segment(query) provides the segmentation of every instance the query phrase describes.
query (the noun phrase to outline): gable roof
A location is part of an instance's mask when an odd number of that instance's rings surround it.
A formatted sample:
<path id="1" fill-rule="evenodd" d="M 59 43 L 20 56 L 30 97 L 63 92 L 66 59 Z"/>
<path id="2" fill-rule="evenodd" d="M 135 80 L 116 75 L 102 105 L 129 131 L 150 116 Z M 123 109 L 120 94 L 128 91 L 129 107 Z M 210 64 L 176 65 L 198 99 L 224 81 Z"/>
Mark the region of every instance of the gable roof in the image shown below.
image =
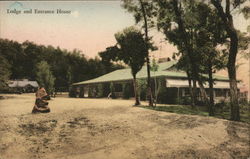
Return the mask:
<path id="1" fill-rule="evenodd" d="M 93 79 L 72 84 L 74 85 L 79 85 L 90 84 L 107 82 L 124 81 L 133 79 L 130 68 L 125 68 L 127 69 L 122 69 L 116 70 L 107 74 L 101 76 Z M 168 62 L 161 63 L 157 64 L 159 65 L 158 71 L 155 72 L 151 71 L 151 77 L 160 77 L 179 78 L 187 78 L 187 76 L 185 72 L 183 71 L 171 71 L 167 69 L 169 69 L 177 63 L 177 61 L 170 61 Z M 141 70 L 136 74 L 137 79 L 142 79 L 147 78 L 147 67 L 145 66 L 143 66 Z M 218 80 L 228 80 L 228 78 L 216 75 L 214 75 L 214 79 L 215 78 Z"/>

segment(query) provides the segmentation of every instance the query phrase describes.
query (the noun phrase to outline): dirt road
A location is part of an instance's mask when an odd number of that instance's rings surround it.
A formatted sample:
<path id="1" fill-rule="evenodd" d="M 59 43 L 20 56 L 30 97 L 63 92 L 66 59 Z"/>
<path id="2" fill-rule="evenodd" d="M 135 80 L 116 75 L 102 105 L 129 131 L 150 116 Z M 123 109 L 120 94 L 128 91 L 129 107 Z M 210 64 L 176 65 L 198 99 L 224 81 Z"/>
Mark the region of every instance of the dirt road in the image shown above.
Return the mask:
<path id="1" fill-rule="evenodd" d="M 188 115 L 181 115 L 172 113 L 160 112 L 136 107 L 132 107 L 133 101 L 127 100 L 87 99 L 63 98 L 56 98 L 50 101 L 49 105 L 52 111 L 50 114 L 38 114 L 34 115 L 30 113 L 32 109 L 34 101 L 34 95 L 28 94 L 22 95 L 12 95 L 9 99 L 0 100 L 0 115 L 1 119 L 0 128 L 0 159 L 32 159 L 41 158 L 52 159 L 56 158 L 65 159 L 147 159 L 179 158 L 223 158 L 227 159 L 234 158 L 245 158 L 250 157 L 249 146 L 250 141 L 249 136 L 249 124 L 233 122 L 214 118 Z"/>

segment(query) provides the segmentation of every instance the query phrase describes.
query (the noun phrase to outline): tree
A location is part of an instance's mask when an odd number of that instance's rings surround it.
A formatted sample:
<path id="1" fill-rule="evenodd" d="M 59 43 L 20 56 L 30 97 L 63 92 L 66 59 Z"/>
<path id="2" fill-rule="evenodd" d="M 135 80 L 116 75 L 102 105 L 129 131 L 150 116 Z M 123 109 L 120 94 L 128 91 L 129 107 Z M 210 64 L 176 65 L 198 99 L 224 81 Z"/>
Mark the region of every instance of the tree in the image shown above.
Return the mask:
<path id="1" fill-rule="evenodd" d="M 177 69 L 182 70 L 184 70 L 186 72 L 188 80 L 190 96 L 191 98 L 191 105 L 193 109 L 194 109 L 197 102 L 196 87 L 196 81 L 193 77 L 192 79 L 191 65 L 187 56 L 184 55 L 186 54 L 182 54 L 182 55 L 179 59 L 177 64 L 176 65 Z M 179 51 L 178 53 L 174 53 L 173 56 L 175 58 L 177 57 L 175 56 L 180 56 L 181 54 Z M 193 80 L 193 85 L 192 83 Z"/>
<path id="2" fill-rule="evenodd" d="M 140 71 L 143 66 L 145 62 L 145 59 L 147 55 L 147 48 L 145 47 L 147 42 L 144 40 L 143 35 L 139 30 L 135 29 L 135 27 L 130 27 L 126 28 L 121 32 L 116 33 L 115 36 L 119 50 L 117 53 L 118 53 L 118 59 L 121 60 L 131 68 L 131 73 L 133 77 L 134 86 L 135 100 L 135 105 L 139 105 L 140 103 L 138 96 L 137 89 L 136 74 Z"/>
<path id="3" fill-rule="evenodd" d="M 153 106 L 152 89 L 151 83 L 150 68 L 149 50 L 150 48 L 149 44 L 150 39 L 148 33 L 149 28 L 154 26 L 154 22 L 152 20 L 153 15 L 157 14 L 156 13 L 153 5 L 154 4 L 149 1 L 140 0 L 136 1 L 132 0 L 123 0 L 123 4 L 122 6 L 130 12 L 132 12 L 134 15 L 136 23 L 143 22 L 143 27 L 145 36 L 144 37 L 146 42 L 145 45 L 146 51 L 147 75 L 147 83 L 148 87 L 149 105 L 152 106 Z"/>
<path id="4" fill-rule="evenodd" d="M 0 54 L 0 91 L 1 91 L 7 88 L 7 81 L 9 80 L 10 74 L 10 66 L 7 60 Z"/>
<path id="5" fill-rule="evenodd" d="M 154 101 L 155 107 L 157 103 L 157 99 L 159 91 L 160 85 L 157 85 L 157 79 L 155 75 L 154 80 L 154 89 L 155 87 L 154 92 Z M 155 59 L 152 60 L 151 71 L 155 72 L 154 73 L 154 76 L 156 71 L 157 73 L 159 66 L 158 64 L 157 64 Z"/>
<path id="6" fill-rule="evenodd" d="M 50 67 L 46 61 L 43 61 L 39 62 L 36 66 L 36 80 L 38 81 L 39 85 L 45 88 L 48 93 L 48 94 L 52 94 L 54 90 L 54 83 L 55 79 L 51 71 L 50 72 Z"/>
<path id="7" fill-rule="evenodd" d="M 224 29 L 221 25 L 222 24 L 222 20 L 217 14 L 216 10 L 212 9 L 209 5 L 202 2 L 193 1 L 186 1 L 170 0 L 168 1 L 158 1 L 158 5 L 160 9 L 158 17 L 158 28 L 163 31 L 167 39 L 177 47 L 182 56 L 179 61 L 179 66 L 184 69 L 187 73 L 189 81 L 191 98 L 192 98 L 192 105 L 196 104 L 195 103 L 196 85 L 196 81 L 197 81 L 201 91 L 202 95 L 207 106 L 209 111 L 209 115 L 214 115 L 214 111 L 213 104 L 214 106 L 213 91 L 213 77 L 212 73 L 217 70 L 223 68 L 222 64 L 224 59 L 216 48 L 217 44 L 222 44 L 226 41 L 226 37 Z M 208 100 L 206 92 L 203 85 L 204 81 L 209 81 L 209 94 L 210 100 Z M 204 74 L 208 74 L 209 79 L 204 78 Z M 193 80 L 193 89 L 191 89 L 191 80 Z"/>
<path id="8" fill-rule="evenodd" d="M 107 63 L 101 60 L 99 57 L 87 59 L 81 51 L 76 49 L 69 51 L 64 49 L 58 48 L 60 47 L 55 48 L 51 46 L 38 45 L 32 42 L 28 41 L 21 43 L 5 39 L 0 39 L 0 52 L 2 56 L 6 59 L 10 66 L 9 68 L 10 74 L 10 79 L 21 79 L 26 78 L 31 80 L 35 80 L 36 76 L 36 64 L 42 61 L 46 61 L 50 66 L 51 71 L 55 78 L 55 84 L 54 86 L 56 91 L 67 91 L 69 87 L 72 83 L 90 79 L 94 78 L 117 69 L 122 68 L 120 64 Z"/>
<path id="9" fill-rule="evenodd" d="M 194 49 L 192 37 L 193 37 L 192 33 L 194 33 L 194 29 L 193 31 L 187 24 L 191 24 L 189 23 L 192 22 L 191 16 L 190 15 L 188 19 L 185 19 L 185 9 L 188 9 L 187 7 L 185 8 L 185 2 L 192 3 L 194 2 L 184 1 L 173 0 L 167 1 L 161 1 L 159 0 L 158 3 L 159 8 L 158 21 L 158 28 L 163 30 L 164 33 L 167 39 L 172 43 L 177 46 L 178 50 L 184 55 L 182 56 L 187 56 L 188 60 L 190 63 L 190 68 L 193 78 L 198 82 L 202 96 L 207 106 L 209 107 L 209 103 L 205 89 L 203 84 L 203 80 L 201 74 L 200 75 L 201 72 L 198 61 L 199 61 L 201 57 L 197 55 L 197 51 L 198 50 Z M 191 21 L 188 23 L 184 23 L 189 20 Z M 193 21 L 196 22 L 198 21 Z"/>
<path id="10" fill-rule="evenodd" d="M 203 3 L 192 2 L 187 4 L 188 10 L 188 12 L 185 12 L 185 17 L 190 16 L 189 18 L 196 21 L 189 24 L 187 24 L 187 20 L 185 24 L 191 27 L 192 30 L 190 38 L 191 38 L 193 46 L 193 50 L 195 51 L 198 56 L 198 65 L 200 68 L 201 73 L 208 74 L 208 80 L 206 77 L 205 79 L 209 84 L 209 115 L 214 116 L 214 93 L 213 84 L 214 82 L 213 73 L 220 69 L 224 68 L 225 58 L 222 52 L 215 48 L 220 45 L 226 42 L 227 37 L 225 33 L 221 18 L 218 15 L 216 10 L 212 8 L 208 5 Z"/>
<path id="11" fill-rule="evenodd" d="M 223 27 L 224 25 L 227 34 L 230 41 L 228 55 L 227 69 L 230 82 L 230 94 L 231 114 L 231 120 L 239 121 L 240 119 L 240 115 L 238 97 L 237 83 L 236 72 L 236 59 L 238 51 L 238 45 L 239 41 L 237 31 L 235 27 L 234 26 L 233 15 L 232 17 L 231 6 L 234 9 L 238 7 L 243 3 L 247 1 L 245 0 L 231 0 L 233 1 L 227 0 L 225 2 L 225 8 L 224 10 L 222 5 L 221 0 L 211 0 L 211 2 L 218 12 L 218 14 L 221 18 L 223 22 Z"/>

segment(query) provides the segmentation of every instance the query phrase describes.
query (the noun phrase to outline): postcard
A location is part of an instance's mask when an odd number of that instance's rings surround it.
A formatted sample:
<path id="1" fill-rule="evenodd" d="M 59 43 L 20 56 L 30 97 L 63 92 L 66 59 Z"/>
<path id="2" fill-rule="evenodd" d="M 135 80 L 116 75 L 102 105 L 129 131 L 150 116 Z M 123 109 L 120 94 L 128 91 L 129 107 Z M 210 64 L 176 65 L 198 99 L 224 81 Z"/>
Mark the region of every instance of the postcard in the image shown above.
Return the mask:
<path id="1" fill-rule="evenodd" d="M 117 0 L 43 1 L 28 1 L 0 1 L 0 159 L 35 159 L 39 158 L 50 159 L 58 158 L 71 159 L 113 159 L 152 158 L 156 159 L 171 158 L 250 158 L 250 147 L 249 128 L 250 124 L 249 103 L 250 79 L 249 68 L 249 42 L 250 36 L 249 9 L 250 3 L 246 1 L 221 1 L 217 0 L 197 1 L 163 0 L 159 1 L 149 0 Z"/>

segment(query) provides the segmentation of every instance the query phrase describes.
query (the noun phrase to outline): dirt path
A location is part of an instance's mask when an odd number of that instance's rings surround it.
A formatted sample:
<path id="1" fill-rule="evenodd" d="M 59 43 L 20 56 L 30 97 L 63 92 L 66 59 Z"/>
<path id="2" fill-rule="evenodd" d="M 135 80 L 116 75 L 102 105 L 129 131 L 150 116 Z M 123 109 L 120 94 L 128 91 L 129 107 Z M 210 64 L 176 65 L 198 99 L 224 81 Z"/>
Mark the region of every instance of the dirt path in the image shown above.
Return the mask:
<path id="1" fill-rule="evenodd" d="M 48 114 L 30 114 L 34 100 L 33 95 L 14 95 L 12 98 L 0 100 L 0 115 L 1 119 L 0 128 L 0 159 L 16 159 L 14 158 L 27 159 L 43 158 L 50 159 L 56 158 L 65 159 L 108 159 L 112 158 L 133 159 L 144 159 L 183 158 L 245 158 L 250 157 L 249 146 L 249 124 L 233 122 L 214 118 L 186 115 L 180 115 L 172 113 L 160 112 L 150 110 L 136 107 L 132 107 L 133 101 L 125 100 L 89 99 L 57 98 L 50 101 L 50 105 L 52 112 Z"/>

